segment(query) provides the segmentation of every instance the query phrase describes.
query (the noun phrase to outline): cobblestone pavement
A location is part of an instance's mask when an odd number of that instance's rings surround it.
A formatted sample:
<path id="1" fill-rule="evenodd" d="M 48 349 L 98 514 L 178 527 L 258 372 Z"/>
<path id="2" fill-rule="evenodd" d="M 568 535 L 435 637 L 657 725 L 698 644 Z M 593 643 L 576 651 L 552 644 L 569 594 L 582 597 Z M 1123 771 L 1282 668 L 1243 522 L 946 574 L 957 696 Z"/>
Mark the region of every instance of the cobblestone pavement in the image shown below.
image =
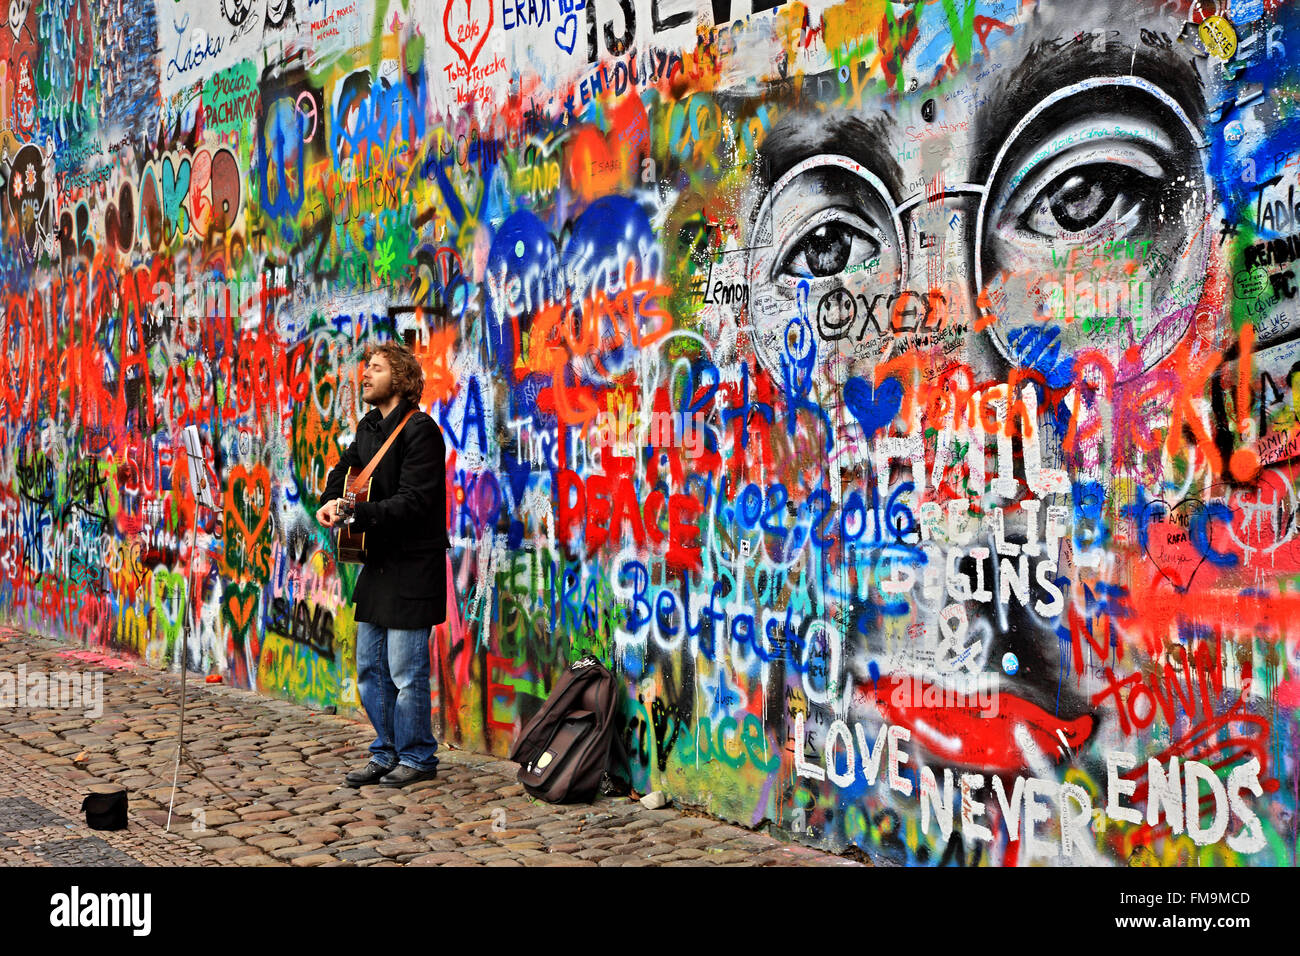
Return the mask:
<path id="1" fill-rule="evenodd" d="M 0 865 L 120 865 L 359 866 L 448 865 L 523 866 L 858 865 L 847 859 L 669 808 L 648 811 L 632 798 L 601 799 L 590 805 L 554 806 L 529 799 L 515 779 L 517 766 L 508 760 L 441 747 L 438 777 L 398 790 L 376 787 L 353 790 L 341 784 L 343 774 L 365 762 L 364 749 L 373 737 L 367 724 L 192 678 L 187 685 L 186 747 L 209 781 L 181 763 L 170 833 L 164 830 L 173 774 L 179 693 L 179 676 L 0 627 L 0 672 L 104 671 L 102 716 L 91 720 L 79 710 L 0 709 L 0 778 L 9 783 L 0 793 Z M 129 828 L 116 832 L 88 830 L 80 805 L 85 789 L 92 783 L 119 783 L 129 791 Z"/>

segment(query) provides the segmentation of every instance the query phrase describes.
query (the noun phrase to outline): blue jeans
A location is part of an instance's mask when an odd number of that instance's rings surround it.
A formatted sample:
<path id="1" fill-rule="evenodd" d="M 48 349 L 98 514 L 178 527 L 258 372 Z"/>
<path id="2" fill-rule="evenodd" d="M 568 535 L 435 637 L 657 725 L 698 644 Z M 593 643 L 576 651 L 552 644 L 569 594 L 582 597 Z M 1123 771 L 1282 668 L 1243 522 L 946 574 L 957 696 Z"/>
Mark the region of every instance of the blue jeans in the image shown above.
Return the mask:
<path id="1" fill-rule="evenodd" d="M 429 637 L 431 628 L 408 630 L 389 628 L 358 622 L 357 655 L 359 694 L 364 708 L 379 737 L 369 747 L 373 761 L 391 769 L 399 763 L 420 770 L 431 770 L 437 767 L 437 743 L 432 734 L 431 715 Z"/>

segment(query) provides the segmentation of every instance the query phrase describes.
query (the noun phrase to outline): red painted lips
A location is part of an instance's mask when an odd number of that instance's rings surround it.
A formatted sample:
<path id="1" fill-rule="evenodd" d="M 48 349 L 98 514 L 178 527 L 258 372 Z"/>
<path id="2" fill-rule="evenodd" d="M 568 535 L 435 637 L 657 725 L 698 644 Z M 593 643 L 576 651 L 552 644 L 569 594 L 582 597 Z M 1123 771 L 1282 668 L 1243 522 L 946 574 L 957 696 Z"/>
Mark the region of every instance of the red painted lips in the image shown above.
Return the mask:
<path id="1" fill-rule="evenodd" d="M 978 704 L 924 703 L 944 700 L 945 688 L 931 681 L 904 674 L 883 675 L 875 685 L 863 685 L 861 689 L 873 698 L 887 721 L 911 729 L 914 738 L 929 752 L 956 765 L 1007 773 L 1027 768 L 1032 748 L 1021 743 L 1027 738 L 1048 760 L 1056 761 L 1066 754 L 1066 747 L 1076 749 L 1090 737 L 1096 722 L 1087 714 L 1071 720 L 1052 715 L 1034 703 L 1003 691 L 998 693 L 996 715 L 986 716 Z M 1018 741 L 1017 728 L 1024 729 Z"/>

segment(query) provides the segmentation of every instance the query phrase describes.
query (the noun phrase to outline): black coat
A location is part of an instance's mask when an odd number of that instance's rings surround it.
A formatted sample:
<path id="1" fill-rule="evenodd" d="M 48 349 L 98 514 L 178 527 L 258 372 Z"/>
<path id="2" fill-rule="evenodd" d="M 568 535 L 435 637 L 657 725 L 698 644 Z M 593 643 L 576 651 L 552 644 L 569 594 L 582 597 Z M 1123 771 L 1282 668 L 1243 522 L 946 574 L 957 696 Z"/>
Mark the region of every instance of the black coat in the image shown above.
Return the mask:
<path id="1" fill-rule="evenodd" d="M 446 552 L 448 546 L 445 483 L 445 443 L 441 429 L 430 415 L 417 410 L 373 473 L 369 502 L 358 503 L 353 530 L 365 533 L 367 558 L 354 592 L 355 620 L 385 627 L 405 629 L 423 628 L 445 622 L 447 597 Z M 412 406 L 405 398 L 385 419 L 377 408 L 361 418 L 355 439 L 330 474 L 321 504 L 342 496 L 347 467 L 364 468 Z"/>

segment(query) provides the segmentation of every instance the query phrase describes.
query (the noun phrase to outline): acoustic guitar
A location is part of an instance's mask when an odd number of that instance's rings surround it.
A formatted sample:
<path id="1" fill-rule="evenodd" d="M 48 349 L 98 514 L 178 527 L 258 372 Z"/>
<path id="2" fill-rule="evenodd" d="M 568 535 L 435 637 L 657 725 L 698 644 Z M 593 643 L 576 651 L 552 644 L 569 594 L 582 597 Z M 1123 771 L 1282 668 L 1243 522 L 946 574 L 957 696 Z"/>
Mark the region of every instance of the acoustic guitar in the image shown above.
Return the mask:
<path id="1" fill-rule="evenodd" d="M 365 532 L 355 532 L 351 530 L 357 503 L 368 501 L 373 479 L 366 475 L 362 486 L 354 488 L 354 483 L 362 475 L 350 466 L 345 477 L 345 491 L 338 504 L 338 513 L 345 521 L 339 528 L 337 544 L 338 561 L 349 563 L 364 563 L 367 558 L 365 540 Z"/>
<path id="2" fill-rule="evenodd" d="M 355 508 L 358 503 L 368 501 L 372 484 L 372 473 L 407 423 L 415 413 L 416 409 L 411 409 L 367 465 L 358 474 L 353 466 L 349 467 L 345 477 L 343 494 L 338 500 L 337 512 L 344 522 L 338 529 L 337 550 L 338 561 L 348 563 L 364 563 L 367 559 L 365 532 L 358 533 L 350 530 L 355 518 Z"/>

